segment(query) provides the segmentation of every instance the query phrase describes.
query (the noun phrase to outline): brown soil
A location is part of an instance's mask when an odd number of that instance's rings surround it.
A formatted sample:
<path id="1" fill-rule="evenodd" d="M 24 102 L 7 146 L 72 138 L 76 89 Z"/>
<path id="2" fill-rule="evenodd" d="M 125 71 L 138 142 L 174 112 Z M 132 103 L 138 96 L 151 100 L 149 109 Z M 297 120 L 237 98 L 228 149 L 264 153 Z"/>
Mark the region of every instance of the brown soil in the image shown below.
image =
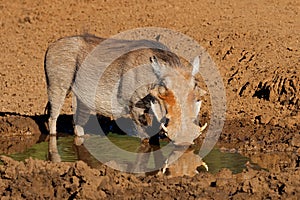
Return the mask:
<path id="1" fill-rule="evenodd" d="M 286 199 L 300 198 L 300 110 L 300 78 L 299 61 L 300 39 L 299 2 L 290 0 L 274 1 L 182 1 L 152 1 L 145 3 L 130 1 L 123 2 L 79 0 L 72 3 L 65 1 L 40 1 L 26 0 L 21 3 L 9 1 L 1 1 L 0 41 L 2 48 L 0 60 L 0 152 L 6 154 L 23 150 L 35 143 L 44 140 L 42 133 L 46 133 L 44 109 L 47 102 L 46 85 L 43 67 L 43 58 L 48 45 L 60 37 L 88 32 L 103 37 L 108 37 L 124 30 L 148 26 L 163 27 L 178 31 L 191 36 L 207 50 L 218 67 L 223 79 L 227 94 L 227 120 L 218 144 L 224 150 L 237 150 L 248 156 L 262 167 L 269 170 L 251 170 L 251 165 L 242 173 L 233 175 L 229 170 L 222 170 L 217 174 L 201 173 L 193 177 L 138 176 L 118 172 L 102 166 L 98 169 L 92 169 L 81 161 L 74 163 L 54 163 L 29 159 L 24 162 L 17 162 L 3 156 L 4 165 L 0 166 L 0 195 L 5 199 L 69 198 L 84 199 L 115 198 L 162 199 L 222 199 L 226 198 L 239 199 L 277 198 Z M 63 110 L 64 114 L 71 114 L 71 98 L 68 98 Z M 59 127 L 65 132 L 72 131 L 71 127 L 64 125 Z M 272 154 L 279 151 L 292 153 Z M 70 116 L 64 120 L 71 120 Z"/>

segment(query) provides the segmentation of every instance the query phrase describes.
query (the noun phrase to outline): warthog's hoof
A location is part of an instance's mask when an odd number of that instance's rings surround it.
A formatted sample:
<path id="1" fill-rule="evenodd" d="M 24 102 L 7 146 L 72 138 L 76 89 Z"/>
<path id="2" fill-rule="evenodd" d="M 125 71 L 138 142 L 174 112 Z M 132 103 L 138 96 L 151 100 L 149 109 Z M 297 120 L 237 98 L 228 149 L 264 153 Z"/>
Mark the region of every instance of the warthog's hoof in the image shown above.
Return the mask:
<path id="1" fill-rule="evenodd" d="M 91 136 L 87 134 L 86 134 L 82 136 L 75 136 L 74 140 L 74 144 L 77 146 L 79 146 L 83 144 L 86 138 L 87 140 L 87 138 Z"/>
<path id="2" fill-rule="evenodd" d="M 145 138 L 141 140 L 141 144 L 149 144 L 150 139 L 149 138 Z"/>

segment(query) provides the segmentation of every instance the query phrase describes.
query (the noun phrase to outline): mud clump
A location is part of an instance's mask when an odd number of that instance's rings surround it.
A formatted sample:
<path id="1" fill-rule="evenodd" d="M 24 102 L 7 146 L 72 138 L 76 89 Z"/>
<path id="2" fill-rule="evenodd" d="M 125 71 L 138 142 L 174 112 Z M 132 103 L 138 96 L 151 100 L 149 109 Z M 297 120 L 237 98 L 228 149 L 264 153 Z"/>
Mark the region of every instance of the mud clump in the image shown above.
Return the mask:
<path id="1" fill-rule="evenodd" d="M 8 115 L 4 116 L 0 116 L 0 124 L 1 122 L 0 131 L 0 135 L 3 136 L 11 136 L 18 135 L 22 136 L 31 135 L 35 134 L 40 133 L 39 128 L 37 124 L 34 120 L 29 117 L 22 116 L 18 115 L 14 115 L 10 116 L 11 115 Z"/>
<path id="2" fill-rule="evenodd" d="M 227 149 L 234 148 L 238 149 L 240 152 L 245 151 L 270 152 L 274 151 L 285 152 L 294 152 L 298 151 L 299 147 L 299 132 L 300 128 L 298 124 L 291 126 L 285 126 L 266 124 L 261 124 L 252 119 L 247 119 L 243 118 L 245 119 L 228 120 L 225 124 L 224 128 L 219 140 L 219 146 L 227 148 Z"/>
<path id="3" fill-rule="evenodd" d="M 37 123 L 32 119 L 33 118 L 16 115 L 11 115 L 13 116 L 1 116 L 0 119 L 0 154 L 10 154 L 12 153 L 21 152 L 28 148 L 37 142 L 41 133 L 40 129 Z"/>

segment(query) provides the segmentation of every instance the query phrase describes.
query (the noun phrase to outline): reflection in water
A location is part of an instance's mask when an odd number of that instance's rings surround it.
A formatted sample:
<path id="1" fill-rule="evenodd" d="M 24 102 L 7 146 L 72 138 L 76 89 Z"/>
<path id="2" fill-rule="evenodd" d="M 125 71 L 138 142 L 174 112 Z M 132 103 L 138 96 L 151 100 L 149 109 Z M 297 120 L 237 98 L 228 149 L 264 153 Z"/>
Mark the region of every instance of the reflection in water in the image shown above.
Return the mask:
<path id="1" fill-rule="evenodd" d="M 51 135 L 49 140 L 48 151 L 48 159 L 53 162 L 61 162 L 61 158 L 58 152 L 57 145 L 57 141 L 56 136 L 52 135 Z"/>
<path id="2" fill-rule="evenodd" d="M 194 150 L 196 149 L 192 148 L 188 148 L 188 149 L 177 147 L 171 153 L 167 159 L 163 168 L 162 171 L 165 175 L 174 177 L 186 175 L 189 176 L 193 176 L 200 172 L 198 172 L 198 168 L 202 166 L 204 167 L 206 171 L 208 171 L 208 167 L 207 165 L 198 154 L 195 154 Z"/>
<path id="3" fill-rule="evenodd" d="M 247 156 L 249 156 L 253 162 L 258 163 L 262 168 L 266 169 L 271 172 L 276 172 L 276 173 L 290 170 L 294 170 L 294 169 L 299 167 L 300 165 L 300 156 L 295 153 L 291 152 L 275 152 L 259 153 L 255 152 L 253 153 L 249 152 L 248 151 Z"/>
<path id="4" fill-rule="evenodd" d="M 110 135 L 109 139 L 105 137 L 90 136 L 86 138 L 85 145 L 74 146 L 79 159 L 84 161 L 94 168 L 98 168 L 102 164 L 97 160 L 101 160 L 105 164 L 117 170 L 135 173 L 153 174 L 158 173 L 173 177 L 186 175 L 193 176 L 198 173 L 197 168 L 202 166 L 207 170 L 207 165 L 202 160 L 199 155 L 194 153 L 195 148 L 178 147 L 172 146 L 165 146 L 163 151 L 159 146 L 150 145 L 148 141 L 140 142 L 138 139 L 126 136 Z M 120 149 L 113 149 L 106 143 L 111 142 L 126 151 L 120 151 Z M 92 151 L 97 158 L 96 160 L 86 148 L 86 146 Z M 75 144 L 78 144 L 76 140 L 83 138 L 74 137 Z M 137 154 L 132 154 L 127 152 L 137 152 Z"/>
<path id="5" fill-rule="evenodd" d="M 137 153 L 141 153 L 139 154 L 137 154 L 132 170 L 129 171 L 134 172 L 153 171 L 150 169 L 148 169 L 147 165 L 149 162 L 151 153 L 152 151 L 153 155 L 155 169 L 159 169 L 162 168 L 163 164 L 164 164 L 165 158 L 159 146 L 155 145 L 150 145 L 148 141 L 143 141 L 140 145 L 137 151 Z"/>
<path id="6" fill-rule="evenodd" d="M 235 175 L 235 173 L 239 173 L 243 171 L 243 169 L 246 169 L 246 165 L 247 163 L 252 164 L 254 169 L 259 169 L 259 165 L 252 163 L 252 159 L 251 161 L 248 157 L 243 156 L 239 153 L 221 152 L 218 148 L 214 148 L 203 160 L 206 162 L 209 167 L 209 172 L 213 173 L 217 173 L 220 169 L 225 168 L 230 169 Z"/>
<path id="7" fill-rule="evenodd" d="M 237 153 L 232 153 L 220 152 L 219 149 L 214 149 L 202 160 L 195 150 L 191 148 L 184 152 L 182 152 L 180 148 L 169 147 L 163 141 L 161 146 L 165 146 L 163 151 L 157 149 L 158 147 L 146 145 L 147 143 L 140 145 L 139 139 L 121 135 L 109 134 L 108 137 L 104 137 L 97 143 L 93 143 L 95 148 L 105 158 L 110 158 L 102 161 L 117 169 L 124 171 L 135 171 L 135 168 L 138 168 L 150 170 L 159 168 L 164 170 L 165 174 L 171 176 L 178 176 L 187 175 L 192 176 L 197 173 L 196 169 L 198 170 L 205 171 L 204 162 L 208 165 L 210 173 L 215 173 L 223 168 L 227 168 L 237 174 L 247 167 L 244 165 L 251 160 Z M 82 160 L 92 167 L 95 168 L 99 168 L 102 164 L 90 154 L 84 145 L 78 146 L 74 145 L 74 136 L 68 136 L 66 137 L 49 137 L 49 142 L 44 142 L 36 144 L 23 153 L 14 154 L 9 156 L 17 160 L 24 160 L 30 157 L 43 160 L 51 160 L 54 162 L 58 162 L 62 161 L 73 162 L 77 160 Z M 126 151 L 133 152 L 153 152 L 146 157 L 127 157 L 118 151 L 112 152 L 104 144 L 109 141 Z M 94 141 L 96 136 L 91 135 L 89 140 Z M 183 155 L 177 159 L 177 158 L 179 154 Z M 116 162 L 116 160 L 120 161 L 122 162 Z"/>

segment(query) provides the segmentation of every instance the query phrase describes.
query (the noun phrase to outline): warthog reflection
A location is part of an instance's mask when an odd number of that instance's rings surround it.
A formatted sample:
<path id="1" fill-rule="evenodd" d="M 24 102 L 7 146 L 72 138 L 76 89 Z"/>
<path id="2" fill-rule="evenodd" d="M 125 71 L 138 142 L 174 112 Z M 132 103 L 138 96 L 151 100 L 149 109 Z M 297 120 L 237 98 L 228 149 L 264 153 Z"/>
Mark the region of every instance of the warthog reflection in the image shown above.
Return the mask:
<path id="1" fill-rule="evenodd" d="M 53 162 L 61 162 L 61 158 L 58 151 L 57 144 L 57 140 L 56 135 L 50 135 L 48 147 L 48 160 L 52 161 Z"/>
<path id="2" fill-rule="evenodd" d="M 176 147 L 171 153 L 166 161 L 164 166 L 162 169 L 162 173 L 170 177 L 175 177 L 187 175 L 188 176 L 193 176 L 199 173 L 198 170 L 201 166 L 202 167 L 207 171 L 208 171 L 208 167 L 207 165 L 198 154 L 195 154 L 194 151 L 195 149 L 192 147 Z"/>
<path id="3" fill-rule="evenodd" d="M 164 156 L 162 151 L 159 146 L 155 145 L 150 145 L 149 141 L 145 141 L 140 144 L 138 149 L 138 153 L 134 163 L 118 163 L 113 160 L 109 161 L 106 163 L 102 163 L 96 160 L 83 145 L 79 146 L 74 144 L 78 159 L 83 161 L 93 168 L 98 168 L 105 164 L 116 169 L 121 171 L 132 172 L 143 172 L 148 171 L 144 175 L 155 174 L 164 175 L 168 177 L 189 176 L 193 176 L 197 174 L 201 166 L 208 171 L 208 168 L 206 164 L 199 155 L 194 153 L 195 149 L 193 146 L 187 147 L 179 146 L 175 146 L 170 153 L 166 156 Z M 53 162 L 61 162 L 61 157 L 58 150 L 57 145 L 57 140 L 56 136 L 50 136 L 49 140 L 48 153 L 48 159 Z M 149 161 L 150 153 L 153 153 L 155 168 L 152 170 L 147 168 Z M 77 137 L 74 138 L 74 143 L 76 143 Z"/>

